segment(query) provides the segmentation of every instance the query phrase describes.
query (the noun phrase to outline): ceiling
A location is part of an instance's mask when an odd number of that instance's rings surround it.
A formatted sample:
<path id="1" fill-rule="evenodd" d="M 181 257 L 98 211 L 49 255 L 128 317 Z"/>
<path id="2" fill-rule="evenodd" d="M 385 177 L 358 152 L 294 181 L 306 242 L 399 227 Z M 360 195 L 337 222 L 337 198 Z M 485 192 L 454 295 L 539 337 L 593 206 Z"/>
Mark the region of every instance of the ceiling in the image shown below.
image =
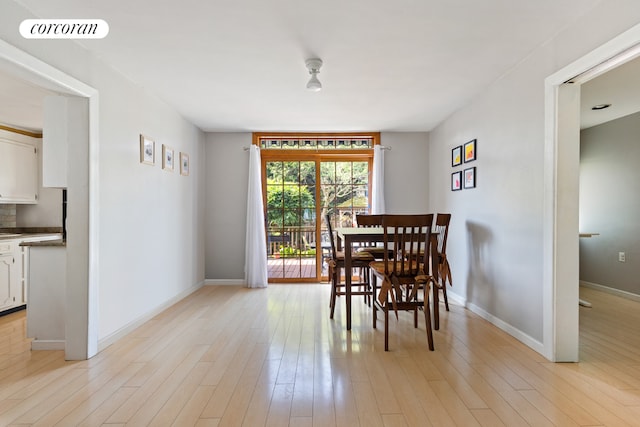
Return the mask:
<path id="1" fill-rule="evenodd" d="M 179 2 L 140 0 L 87 1 L 83 0 L 20 0 L 36 17 L 97 18 L 106 20 L 111 30 L 105 39 L 77 41 L 86 49 L 132 81 L 174 106 L 185 118 L 205 131 L 430 131 L 576 18 L 576 11 L 594 6 L 599 0 L 552 0 L 522 1 L 496 0 L 395 0 L 325 0 L 319 3 L 308 0 L 183 0 Z M 41 128 L 41 99 L 50 91 L 0 75 L 0 122 L 28 128 Z M 583 97 L 589 102 L 622 105 L 618 98 L 629 94 L 628 89 L 613 90 L 618 84 L 640 75 L 636 70 L 605 83 L 584 85 Z M 324 87 L 319 93 L 304 89 L 309 76 L 304 59 L 319 56 L 324 63 L 318 76 Z M 591 123 L 600 119 L 591 117 L 590 110 L 583 115 Z M 638 107 L 625 102 L 624 111 Z M 586 92 L 587 86 L 593 86 L 593 94 Z M 601 111 L 611 115 L 615 108 Z"/>

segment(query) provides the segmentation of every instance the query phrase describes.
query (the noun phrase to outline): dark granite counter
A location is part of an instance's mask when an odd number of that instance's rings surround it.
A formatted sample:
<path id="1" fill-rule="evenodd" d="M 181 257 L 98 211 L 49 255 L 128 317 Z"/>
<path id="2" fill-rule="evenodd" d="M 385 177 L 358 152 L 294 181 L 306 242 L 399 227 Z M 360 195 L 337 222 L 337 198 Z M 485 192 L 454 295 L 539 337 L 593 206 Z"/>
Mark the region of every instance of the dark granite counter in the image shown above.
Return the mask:
<path id="1" fill-rule="evenodd" d="M 20 243 L 20 246 L 43 247 L 66 247 L 66 241 L 62 239 L 57 239 L 55 240 L 32 241 L 27 241 Z"/>

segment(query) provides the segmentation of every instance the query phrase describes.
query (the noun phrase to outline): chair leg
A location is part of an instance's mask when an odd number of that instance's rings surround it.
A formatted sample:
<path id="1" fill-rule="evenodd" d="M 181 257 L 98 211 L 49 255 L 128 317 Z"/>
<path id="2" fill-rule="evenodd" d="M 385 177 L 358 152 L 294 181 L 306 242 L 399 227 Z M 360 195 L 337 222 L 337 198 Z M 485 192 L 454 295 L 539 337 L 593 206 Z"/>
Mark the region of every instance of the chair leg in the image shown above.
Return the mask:
<path id="1" fill-rule="evenodd" d="M 423 309 L 425 317 L 426 328 L 428 345 L 429 346 L 429 350 L 434 351 L 433 333 L 432 329 L 430 309 L 429 305 L 428 290 L 425 291 L 424 305 Z"/>
<path id="2" fill-rule="evenodd" d="M 446 281 L 442 284 L 443 296 L 445 304 L 446 311 L 449 311 L 449 307 L 447 294 L 446 285 Z"/>
<path id="3" fill-rule="evenodd" d="M 388 343 L 389 333 L 389 317 L 388 306 L 385 306 L 384 311 L 385 331 L 384 330 L 385 347 L 385 351 L 388 351 L 389 347 Z"/>
<path id="4" fill-rule="evenodd" d="M 372 310 L 373 328 L 376 329 L 377 317 L 377 307 L 375 302 L 376 294 L 375 296 L 376 290 L 376 281 L 377 279 L 375 275 L 372 275 L 371 282 L 371 294 L 372 306 Z"/>
<path id="5" fill-rule="evenodd" d="M 370 307 L 371 307 L 371 303 L 370 294 L 368 291 L 370 290 L 369 267 L 363 267 L 361 273 L 361 279 L 364 284 L 365 296 L 364 295 L 365 304 L 366 304 Z"/>
<path id="6" fill-rule="evenodd" d="M 334 315 L 336 300 L 337 292 L 336 269 L 332 269 L 332 273 L 330 277 L 331 283 L 331 289 L 330 310 L 330 319 L 334 319 Z"/>
<path id="7" fill-rule="evenodd" d="M 446 289 L 447 283 L 447 278 L 446 273 L 443 268 L 441 263 L 439 270 L 439 282 L 436 286 L 443 291 L 443 295 L 446 311 L 449 311 L 449 307 L 447 293 Z"/>

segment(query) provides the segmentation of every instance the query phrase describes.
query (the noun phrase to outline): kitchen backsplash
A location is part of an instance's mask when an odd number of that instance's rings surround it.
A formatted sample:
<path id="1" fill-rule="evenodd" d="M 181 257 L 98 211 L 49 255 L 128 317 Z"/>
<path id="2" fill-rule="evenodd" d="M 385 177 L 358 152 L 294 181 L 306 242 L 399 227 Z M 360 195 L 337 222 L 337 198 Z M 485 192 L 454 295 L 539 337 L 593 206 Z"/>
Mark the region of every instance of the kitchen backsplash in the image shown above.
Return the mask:
<path id="1" fill-rule="evenodd" d="M 16 204 L 0 204 L 0 228 L 12 227 L 16 227 Z"/>

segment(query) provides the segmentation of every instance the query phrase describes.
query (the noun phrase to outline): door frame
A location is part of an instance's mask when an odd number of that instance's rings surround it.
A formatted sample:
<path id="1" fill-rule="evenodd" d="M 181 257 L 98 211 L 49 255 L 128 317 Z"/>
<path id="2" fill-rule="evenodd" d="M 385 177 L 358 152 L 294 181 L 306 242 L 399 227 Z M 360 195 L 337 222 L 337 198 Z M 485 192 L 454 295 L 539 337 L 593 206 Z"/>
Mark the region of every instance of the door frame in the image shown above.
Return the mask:
<path id="1" fill-rule="evenodd" d="M 579 362 L 579 313 L 578 306 L 579 284 L 578 208 L 579 178 L 580 86 L 587 81 L 640 55 L 640 23 L 545 79 L 545 114 L 543 260 L 543 332 L 544 354 L 549 360 L 557 362 Z"/>
<path id="2" fill-rule="evenodd" d="M 68 235 L 76 237 L 67 242 L 67 282 L 66 307 L 74 309 L 67 309 L 65 313 L 65 359 L 70 360 L 85 360 L 95 355 L 98 351 L 98 275 L 99 261 L 98 255 L 99 217 L 99 126 L 99 94 L 98 90 L 82 82 L 0 39 L 0 69 L 38 86 L 77 97 L 86 99 L 88 104 L 88 123 L 77 124 L 84 129 L 88 129 L 86 144 L 75 145 L 77 159 L 85 157 L 86 161 L 68 162 L 68 189 L 73 196 L 69 201 L 69 215 L 73 215 L 73 221 L 69 222 L 67 229 Z"/>
<path id="3" fill-rule="evenodd" d="M 339 133 L 283 132 L 255 132 L 251 142 L 259 147 L 262 139 L 271 137 L 275 138 L 302 139 L 306 137 L 317 139 L 322 138 L 351 139 L 357 137 L 364 137 L 372 139 L 372 148 L 366 149 L 353 149 L 343 150 L 337 149 L 319 150 L 297 149 L 282 149 L 270 150 L 266 149 L 261 151 L 261 172 L 264 213 L 266 218 L 267 201 L 266 196 L 266 170 L 265 166 L 268 161 L 316 161 L 316 182 L 319 182 L 321 168 L 318 166 L 324 161 L 358 161 L 356 157 L 363 161 L 368 161 L 369 165 L 368 193 L 371 200 L 373 157 L 373 147 L 380 144 L 380 132 L 347 132 Z M 307 282 L 316 283 L 324 278 L 321 274 L 322 251 L 316 249 L 316 277 L 311 279 L 307 278 L 288 279 L 284 278 L 268 279 L 269 283 L 303 283 Z M 321 235 L 322 223 L 323 219 L 318 217 L 319 207 L 316 203 L 316 238 Z M 320 186 L 316 184 L 316 201 L 320 200 Z"/>

